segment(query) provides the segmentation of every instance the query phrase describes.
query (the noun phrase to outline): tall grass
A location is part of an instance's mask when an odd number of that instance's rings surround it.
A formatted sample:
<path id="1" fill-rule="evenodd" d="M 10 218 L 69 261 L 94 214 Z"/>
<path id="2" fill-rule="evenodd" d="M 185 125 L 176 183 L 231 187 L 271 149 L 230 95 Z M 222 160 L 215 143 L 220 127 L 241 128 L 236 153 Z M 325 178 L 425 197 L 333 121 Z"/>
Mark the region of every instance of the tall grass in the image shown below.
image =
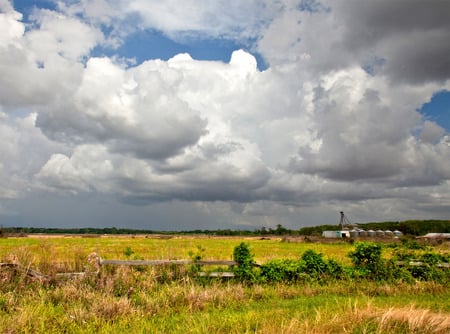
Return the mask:
<path id="1" fill-rule="evenodd" d="M 0 268 L 0 333 L 7 333 L 264 333 L 450 333 L 450 291 L 448 286 L 434 282 L 397 283 L 392 284 L 366 280 L 352 280 L 317 282 L 307 281 L 300 283 L 254 284 L 250 285 L 232 281 L 199 280 L 185 274 L 189 268 L 104 266 L 99 274 L 92 272 L 84 278 L 61 281 L 40 282 L 10 268 Z M 17 239 L 15 245 L 7 238 L 8 253 L 2 248 L 2 261 L 17 262 L 51 275 L 59 271 L 83 270 L 90 252 L 97 251 L 105 258 L 143 257 L 147 259 L 186 258 L 200 246 L 205 249 L 205 259 L 230 259 L 233 249 L 243 239 L 203 239 L 197 238 L 161 240 L 115 238 L 69 239 L 60 238 L 44 240 Z M 353 247 L 346 244 L 331 245 L 288 243 L 277 240 L 247 240 L 256 259 L 261 262 L 274 258 L 274 251 L 268 254 L 268 247 L 277 248 L 276 258 L 298 258 L 306 249 L 313 249 L 327 257 L 341 261 Z M 133 252 L 125 252 L 128 246 Z"/>
<path id="2" fill-rule="evenodd" d="M 346 287 L 336 283 L 325 285 L 265 285 L 247 286 L 236 283 L 224 283 L 218 282 L 203 286 L 191 281 L 185 281 L 157 284 L 151 273 L 145 273 L 150 279 L 144 279 L 131 268 L 123 268 L 115 273 L 92 281 L 87 280 L 71 281 L 56 286 L 24 285 L 11 291 L 3 291 L 0 300 L 0 332 L 5 333 L 119 333 L 125 331 L 132 333 L 316 333 L 447 333 L 450 329 L 448 306 L 430 305 L 428 301 L 438 295 L 448 301 L 450 294 L 446 287 L 427 283 L 408 285 L 395 289 L 370 283 Z M 398 297 L 387 301 L 386 296 Z"/>

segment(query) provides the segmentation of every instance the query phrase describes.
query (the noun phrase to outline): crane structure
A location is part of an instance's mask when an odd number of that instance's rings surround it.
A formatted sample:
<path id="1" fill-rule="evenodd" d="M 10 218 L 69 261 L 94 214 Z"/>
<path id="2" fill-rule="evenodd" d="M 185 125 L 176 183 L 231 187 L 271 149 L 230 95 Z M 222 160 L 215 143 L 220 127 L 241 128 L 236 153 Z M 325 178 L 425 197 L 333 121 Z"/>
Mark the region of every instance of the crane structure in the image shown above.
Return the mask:
<path id="1" fill-rule="evenodd" d="M 342 229 L 343 231 L 344 227 L 352 227 L 354 224 L 351 223 L 345 215 L 343 211 L 340 211 L 340 221 L 339 223 L 341 231 Z"/>

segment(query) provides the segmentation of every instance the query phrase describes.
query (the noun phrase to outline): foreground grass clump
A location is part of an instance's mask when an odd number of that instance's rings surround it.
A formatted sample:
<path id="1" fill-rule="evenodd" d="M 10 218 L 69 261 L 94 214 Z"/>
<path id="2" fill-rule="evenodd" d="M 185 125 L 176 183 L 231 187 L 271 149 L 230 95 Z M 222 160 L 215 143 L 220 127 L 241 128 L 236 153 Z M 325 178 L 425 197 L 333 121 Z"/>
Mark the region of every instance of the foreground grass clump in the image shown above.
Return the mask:
<path id="1" fill-rule="evenodd" d="M 242 265 L 233 269 L 237 277 L 227 281 L 196 277 L 199 268 L 195 266 L 134 267 L 105 265 L 99 271 L 87 265 L 86 258 L 93 248 L 82 246 L 83 239 L 72 241 L 46 240 L 44 244 L 16 245 L 1 261 L 19 262 L 24 266 L 38 269 L 53 279 L 41 281 L 28 277 L 25 272 L 7 267 L 0 267 L 0 332 L 7 333 L 269 333 L 450 333 L 450 308 L 449 269 L 437 269 L 434 265 L 448 258 L 448 252 L 437 252 L 429 248 L 412 251 L 401 246 L 382 246 L 370 243 L 358 243 L 354 245 L 339 244 L 335 246 L 315 244 L 295 244 L 276 241 L 221 239 L 216 243 L 230 250 L 228 255 L 213 248 L 213 258 L 207 245 L 215 247 L 211 240 L 166 240 L 161 244 L 163 253 L 178 254 L 170 258 L 217 259 L 233 259 Z M 128 244 L 121 239 L 104 242 L 105 257 L 133 259 L 166 257 L 157 253 L 153 241 L 130 239 Z M 392 263 L 399 259 L 429 261 L 417 274 L 415 267 L 393 267 Z M 86 269 L 87 275 L 78 279 L 56 280 L 56 272 Z M 286 257 L 261 256 L 260 251 L 264 253 L 267 245 L 277 246 Z M 58 242 L 79 250 L 66 258 L 50 255 L 64 253 Z M 89 238 L 86 244 L 96 243 Z M 338 254 L 344 253 L 348 260 Z M 326 253 L 330 249 L 339 251 Z"/>
<path id="2" fill-rule="evenodd" d="M 251 285 L 234 282 L 213 282 L 203 284 L 187 279 L 158 284 L 158 274 L 150 271 L 141 271 L 134 268 L 119 268 L 113 273 L 101 273 L 99 277 L 68 281 L 53 285 L 31 282 L 25 277 L 16 277 L 16 285 L 2 286 L 0 301 L 0 333 L 119 333 L 123 332 L 136 333 L 148 332 L 157 333 L 336 333 L 344 332 L 365 333 L 446 333 L 450 330 L 449 314 L 450 310 L 448 287 L 436 283 L 424 282 L 395 286 L 370 282 L 350 282 L 346 285 L 337 283 L 317 284 L 259 284 Z M 3 280 L 8 273 L 2 272 Z"/>

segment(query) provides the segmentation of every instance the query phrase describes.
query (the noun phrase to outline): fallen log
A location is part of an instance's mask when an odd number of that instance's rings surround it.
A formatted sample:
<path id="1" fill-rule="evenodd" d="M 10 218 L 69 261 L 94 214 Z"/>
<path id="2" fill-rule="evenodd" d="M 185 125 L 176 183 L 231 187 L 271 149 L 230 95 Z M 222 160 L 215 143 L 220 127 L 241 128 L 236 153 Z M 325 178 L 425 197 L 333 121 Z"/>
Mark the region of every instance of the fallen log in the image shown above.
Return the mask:
<path id="1" fill-rule="evenodd" d="M 50 280 L 51 277 L 47 275 L 41 273 L 28 267 L 23 266 L 19 264 L 13 263 L 0 263 L 0 267 L 8 267 L 14 269 L 14 270 L 24 272 L 27 276 L 44 281 Z"/>

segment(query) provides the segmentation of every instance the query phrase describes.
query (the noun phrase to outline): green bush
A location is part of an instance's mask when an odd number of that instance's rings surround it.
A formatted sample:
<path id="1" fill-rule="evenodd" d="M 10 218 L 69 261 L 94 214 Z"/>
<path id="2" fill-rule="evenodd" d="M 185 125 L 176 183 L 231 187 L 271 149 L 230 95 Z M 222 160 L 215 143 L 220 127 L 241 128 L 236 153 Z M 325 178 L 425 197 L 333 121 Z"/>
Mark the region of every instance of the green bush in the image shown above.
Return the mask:
<path id="1" fill-rule="evenodd" d="M 263 282 L 294 282 L 298 280 L 301 275 L 303 267 L 301 261 L 288 259 L 274 259 L 269 261 L 262 265 L 260 269 L 260 277 Z"/>
<path id="2" fill-rule="evenodd" d="M 332 259 L 330 259 L 327 264 L 327 273 L 331 278 L 336 279 L 341 279 L 345 277 L 345 271 L 341 264 Z"/>
<path id="3" fill-rule="evenodd" d="M 422 254 L 420 258 L 421 261 L 427 264 L 434 265 L 436 265 L 442 262 L 446 262 L 445 261 L 441 256 L 440 254 L 429 252 Z"/>
<path id="4" fill-rule="evenodd" d="M 304 263 L 304 272 L 308 274 L 313 277 L 318 277 L 324 274 L 328 274 L 328 268 L 327 263 L 323 260 L 323 255 L 313 250 L 308 250 L 302 255 L 302 259 Z"/>
<path id="5" fill-rule="evenodd" d="M 287 259 L 283 260 L 279 259 L 273 259 L 262 265 L 260 269 L 260 277 L 263 282 L 283 282 L 288 283 L 311 280 L 318 281 L 325 281 L 329 279 L 343 278 L 344 268 L 338 263 L 331 259 L 328 262 L 324 260 L 322 254 L 316 252 L 312 250 L 307 250 L 299 260 Z"/>
<path id="6" fill-rule="evenodd" d="M 444 283 L 450 281 L 450 270 L 438 267 L 439 264 L 448 262 L 448 256 L 434 252 L 430 250 L 426 252 L 422 252 L 425 248 L 418 249 L 409 247 L 409 245 L 405 244 L 406 249 L 402 249 L 395 252 L 393 258 L 395 262 L 399 261 L 403 262 L 402 271 L 408 273 L 411 281 L 413 279 L 423 281 L 435 281 L 440 283 Z M 422 264 L 411 264 L 411 262 L 418 262 Z M 405 273 L 403 277 L 407 276 Z"/>
<path id="7" fill-rule="evenodd" d="M 375 243 L 369 242 L 359 242 L 355 244 L 355 250 L 349 253 L 349 256 L 352 262 L 355 266 L 360 268 L 366 270 L 368 274 L 371 278 L 375 278 L 377 275 L 382 274 L 383 268 L 383 261 L 381 256 L 382 252 L 381 245 Z"/>
<path id="8" fill-rule="evenodd" d="M 251 281 L 255 280 L 256 276 L 254 269 L 255 262 L 254 260 L 254 256 L 251 252 L 249 248 L 248 244 L 243 242 L 234 248 L 233 253 L 233 259 L 238 265 L 233 268 L 234 273 L 236 278 L 241 281 Z"/>

